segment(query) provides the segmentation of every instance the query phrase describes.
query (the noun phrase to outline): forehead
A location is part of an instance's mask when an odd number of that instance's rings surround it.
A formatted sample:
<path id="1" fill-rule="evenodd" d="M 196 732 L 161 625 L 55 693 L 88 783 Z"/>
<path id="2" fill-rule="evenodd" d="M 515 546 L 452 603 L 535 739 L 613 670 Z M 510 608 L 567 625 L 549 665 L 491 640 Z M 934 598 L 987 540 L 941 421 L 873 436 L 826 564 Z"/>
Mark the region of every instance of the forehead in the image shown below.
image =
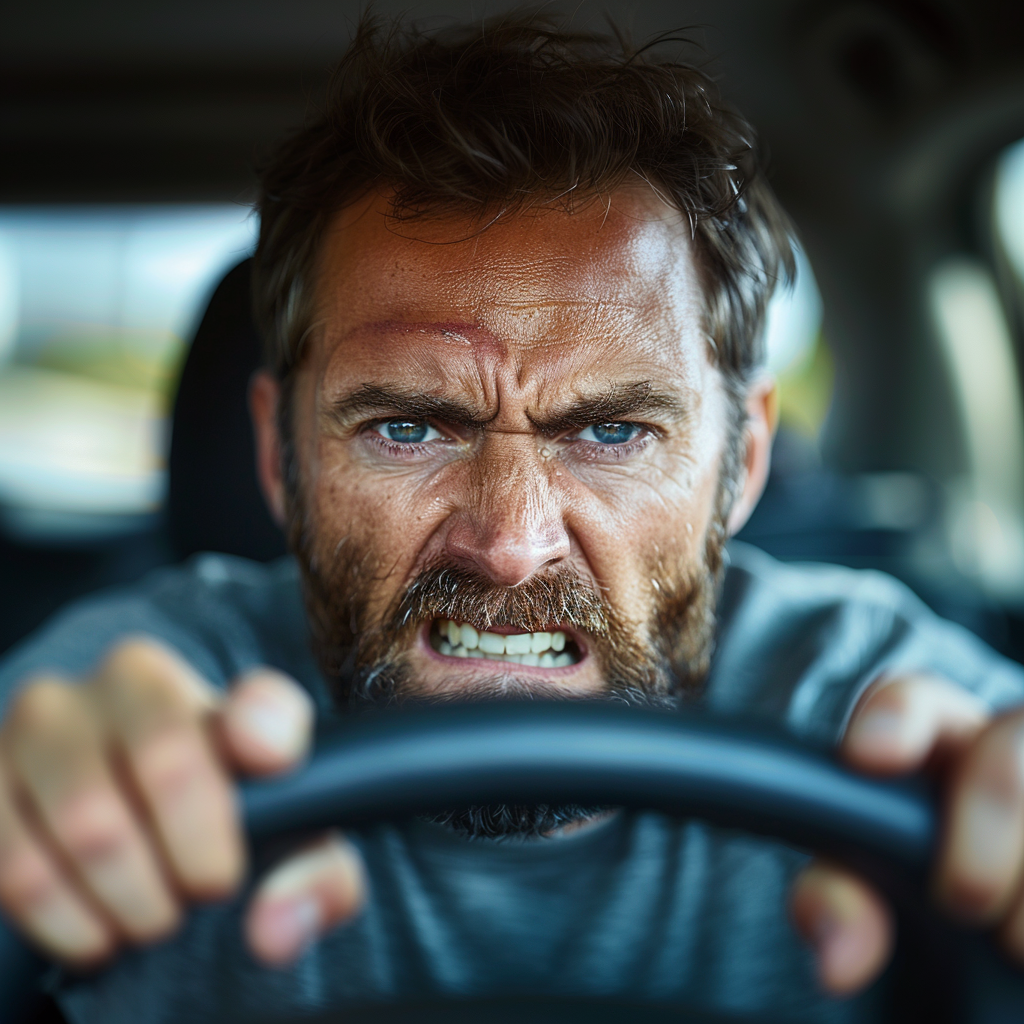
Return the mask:
<path id="1" fill-rule="evenodd" d="M 574 368 L 604 375 L 614 368 L 639 374 L 681 372 L 706 358 L 700 282 L 686 223 L 648 192 L 622 190 L 573 212 L 548 207 L 513 213 L 483 225 L 479 219 L 460 215 L 428 216 L 404 221 L 390 217 L 387 197 L 372 196 L 338 214 L 323 246 L 317 290 L 318 346 L 323 360 L 356 371 L 365 363 L 399 362 L 434 376 L 439 361 L 469 357 L 479 362 L 510 362 L 519 367 Z"/>

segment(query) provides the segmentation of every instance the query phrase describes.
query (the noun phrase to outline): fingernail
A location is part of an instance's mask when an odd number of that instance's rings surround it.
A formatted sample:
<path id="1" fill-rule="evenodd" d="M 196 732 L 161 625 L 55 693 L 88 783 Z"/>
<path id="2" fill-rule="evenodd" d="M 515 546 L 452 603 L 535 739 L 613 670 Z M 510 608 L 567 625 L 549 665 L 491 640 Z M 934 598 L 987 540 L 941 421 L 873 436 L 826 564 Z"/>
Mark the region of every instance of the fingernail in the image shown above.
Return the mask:
<path id="1" fill-rule="evenodd" d="M 365 883 L 361 859 L 350 845 L 337 837 L 331 836 L 284 863 L 270 873 L 257 890 L 254 909 L 264 906 L 315 898 L 318 906 L 317 927 L 322 930 L 350 919 L 361 907 L 365 893 Z"/>
<path id="2" fill-rule="evenodd" d="M 260 951 L 268 960 L 279 963 L 293 959 L 315 940 L 320 931 L 321 915 L 319 904 L 310 894 L 287 900 L 269 900 L 262 902 L 257 912 L 258 918 L 256 926 Z"/>
<path id="3" fill-rule="evenodd" d="M 294 757 L 304 752 L 309 738 L 309 710 L 298 697 L 281 694 L 271 698 L 264 695 L 244 701 L 238 711 L 243 728 L 267 748 L 284 757 Z"/>
<path id="4" fill-rule="evenodd" d="M 286 861 L 271 872 L 259 887 L 259 898 L 274 899 L 290 899 L 308 890 L 324 873 L 329 871 L 339 856 L 351 856 L 350 849 L 331 838 L 318 843 Z"/>

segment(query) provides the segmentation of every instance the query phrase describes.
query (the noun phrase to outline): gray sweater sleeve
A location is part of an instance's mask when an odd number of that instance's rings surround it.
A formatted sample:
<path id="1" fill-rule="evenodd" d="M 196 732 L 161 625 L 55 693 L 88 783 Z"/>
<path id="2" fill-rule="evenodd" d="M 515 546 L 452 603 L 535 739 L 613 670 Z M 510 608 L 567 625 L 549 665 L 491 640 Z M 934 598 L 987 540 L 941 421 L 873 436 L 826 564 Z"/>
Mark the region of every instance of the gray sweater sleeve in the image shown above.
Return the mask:
<path id="1" fill-rule="evenodd" d="M 306 647 L 306 632 L 295 566 L 288 558 L 268 566 L 228 556 L 205 554 L 180 566 L 158 570 L 131 588 L 100 593 L 70 605 L 7 654 L 0 664 L 0 709 L 6 706 L 11 694 L 26 680 L 41 673 L 80 678 L 93 671 L 114 644 L 129 637 L 144 636 L 165 643 L 188 661 L 200 675 L 216 686 L 225 687 L 235 675 L 257 664 L 269 664 L 298 678 L 320 698 L 321 682 Z"/>
<path id="2" fill-rule="evenodd" d="M 1024 702 L 1024 669 L 1002 657 L 968 631 L 935 615 L 905 585 L 882 573 L 852 570 L 834 565 L 786 565 L 747 545 L 731 545 L 732 562 L 721 601 L 720 634 L 706 697 L 708 706 L 719 710 L 752 713 L 775 719 L 803 737 L 832 744 L 840 737 L 859 695 L 883 673 L 930 671 L 975 692 L 996 711 Z"/>

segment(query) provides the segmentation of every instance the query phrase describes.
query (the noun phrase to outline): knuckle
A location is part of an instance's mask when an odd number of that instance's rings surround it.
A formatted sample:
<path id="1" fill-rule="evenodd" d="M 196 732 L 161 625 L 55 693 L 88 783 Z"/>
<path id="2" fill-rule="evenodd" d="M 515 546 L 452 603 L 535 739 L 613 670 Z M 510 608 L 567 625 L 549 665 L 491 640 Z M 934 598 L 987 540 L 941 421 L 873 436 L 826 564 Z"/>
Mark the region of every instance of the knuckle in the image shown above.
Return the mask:
<path id="1" fill-rule="evenodd" d="M 167 658 L 167 652 L 162 646 L 144 636 L 128 636 L 117 641 L 106 653 L 101 665 L 101 671 L 113 675 L 130 675 L 140 667 L 145 668 L 156 663 L 161 663 Z"/>
<path id="2" fill-rule="evenodd" d="M 151 642 L 141 638 L 131 638 L 121 641 L 108 651 L 99 668 L 98 677 L 101 689 L 116 696 L 146 692 L 161 694 L 168 692 L 171 688 L 168 682 L 168 653 Z"/>
<path id="3" fill-rule="evenodd" d="M 54 676 L 40 676 L 29 680 L 12 698 L 6 718 L 5 731 L 10 734 L 32 733 L 51 730 L 54 726 L 63 724 L 72 716 L 80 712 L 80 701 L 72 686 L 66 681 Z"/>
<path id="4" fill-rule="evenodd" d="M 23 916 L 53 898 L 57 891 L 59 884 L 57 876 L 40 851 L 26 844 L 22 844 L 0 857 L 0 897 L 7 908 L 16 916 Z"/>
<path id="5" fill-rule="evenodd" d="M 129 845 L 132 839 L 132 829 L 127 816 L 114 795 L 106 792 L 86 792 L 78 795 L 67 801 L 55 817 L 53 826 L 67 851 L 74 860 L 87 864 L 108 860 L 115 857 Z"/>
<path id="6" fill-rule="evenodd" d="M 209 688 L 177 654 L 156 641 L 143 637 L 130 637 L 121 641 L 107 653 L 94 679 L 93 684 L 112 720 L 123 725 L 148 720 L 154 727 L 169 721 L 181 721 L 200 712 L 210 705 Z"/>

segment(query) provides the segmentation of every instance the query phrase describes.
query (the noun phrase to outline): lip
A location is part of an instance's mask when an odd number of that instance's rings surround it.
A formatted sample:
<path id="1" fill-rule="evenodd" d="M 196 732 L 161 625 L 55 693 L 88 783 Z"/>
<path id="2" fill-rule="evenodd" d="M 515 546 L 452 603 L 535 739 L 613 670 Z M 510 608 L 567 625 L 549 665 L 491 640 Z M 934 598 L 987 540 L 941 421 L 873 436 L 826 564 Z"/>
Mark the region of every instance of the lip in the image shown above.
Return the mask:
<path id="1" fill-rule="evenodd" d="M 448 668 L 474 669 L 484 666 L 489 666 L 492 673 L 495 666 L 504 665 L 508 671 L 515 670 L 516 674 L 525 674 L 542 678 L 561 678 L 569 675 L 578 670 L 587 662 L 589 655 L 588 647 L 578 632 L 570 627 L 560 626 L 552 627 L 551 631 L 560 630 L 576 645 L 580 653 L 580 659 L 573 664 L 557 668 L 523 665 L 510 662 L 500 662 L 489 659 L 470 656 L 465 658 L 444 655 L 434 649 L 430 642 L 430 634 L 435 618 L 425 622 L 419 633 L 418 646 L 431 659 L 444 665 Z M 520 631 L 507 627 L 493 627 L 489 631 L 504 635 L 509 635 Z"/>

